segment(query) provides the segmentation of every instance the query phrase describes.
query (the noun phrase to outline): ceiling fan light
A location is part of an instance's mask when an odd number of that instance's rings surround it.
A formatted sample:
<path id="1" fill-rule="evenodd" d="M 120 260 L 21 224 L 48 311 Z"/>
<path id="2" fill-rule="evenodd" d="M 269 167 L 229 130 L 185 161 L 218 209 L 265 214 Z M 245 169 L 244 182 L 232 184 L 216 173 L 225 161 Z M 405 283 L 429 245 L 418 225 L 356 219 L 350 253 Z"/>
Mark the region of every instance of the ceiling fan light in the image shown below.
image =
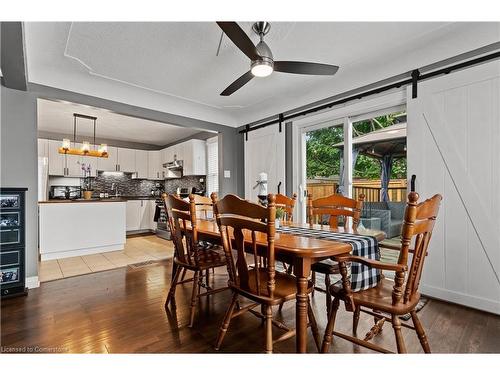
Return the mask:
<path id="1" fill-rule="evenodd" d="M 273 67 L 272 63 L 265 61 L 260 61 L 253 64 L 252 63 L 251 72 L 252 74 L 257 77 L 266 77 L 270 75 L 273 71 Z"/>

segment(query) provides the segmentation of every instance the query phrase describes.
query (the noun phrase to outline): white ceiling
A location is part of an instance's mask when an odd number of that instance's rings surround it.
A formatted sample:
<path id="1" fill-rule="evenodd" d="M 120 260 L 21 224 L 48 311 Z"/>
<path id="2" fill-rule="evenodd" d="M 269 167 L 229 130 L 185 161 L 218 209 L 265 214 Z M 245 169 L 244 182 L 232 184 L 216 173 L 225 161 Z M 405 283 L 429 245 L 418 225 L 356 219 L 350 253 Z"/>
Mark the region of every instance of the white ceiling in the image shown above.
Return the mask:
<path id="1" fill-rule="evenodd" d="M 222 97 L 218 94 L 234 80 L 249 69 L 249 59 L 224 36 L 219 57 L 216 53 L 221 31 L 215 22 L 193 22 L 131 23 L 104 22 L 100 23 L 25 23 L 28 76 L 29 81 L 213 122 L 236 126 L 317 100 L 476 48 L 498 41 L 500 34 L 499 23 L 466 23 L 316 22 L 271 22 L 271 30 L 265 39 L 277 60 L 299 60 L 340 65 L 340 71 L 333 77 L 320 77 L 275 73 L 265 78 L 256 78 L 230 97 Z M 240 25 L 255 43 L 259 39 L 251 30 L 252 22 L 241 22 Z"/>
<path id="2" fill-rule="evenodd" d="M 38 130 L 46 132 L 62 134 L 73 134 L 73 113 L 78 113 L 97 117 L 96 126 L 96 138 L 140 143 L 161 146 L 186 138 L 200 132 L 200 130 L 189 128 L 185 128 L 166 124 L 122 115 L 106 110 L 73 103 L 61 102 L 39 99 L 38 102 Z M 85 119 L 77 119 L 77 136 L 93 136 L 93 121 Z"/>

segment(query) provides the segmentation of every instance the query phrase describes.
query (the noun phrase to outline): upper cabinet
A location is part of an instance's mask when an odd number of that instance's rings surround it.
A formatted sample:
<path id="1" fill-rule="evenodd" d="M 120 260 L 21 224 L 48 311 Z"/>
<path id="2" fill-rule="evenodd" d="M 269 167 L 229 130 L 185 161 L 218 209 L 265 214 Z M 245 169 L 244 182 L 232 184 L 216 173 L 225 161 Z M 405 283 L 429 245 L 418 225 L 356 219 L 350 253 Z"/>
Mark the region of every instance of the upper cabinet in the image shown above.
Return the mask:
<path id="1" fill-rule="evenodd" d="M 108 146 L 108 157 L 106 158 L 98 158 L 98 170 L 103 171 L 117 171 L 117 165 L 118 151 L 116 147 L 112 147 Z"/>
<path id="2" fill-rule="evenodd" d="M 135 172 L 135 150 L 126 148 L 117 148 L 117 166 L 116 170 L 123 172 Z"/>
<path id="3" fill-rule="evenodd" d="M 58 153 L 62 142 L 55 140 L 38 139 L 38 156 L 49 158 L 49 175 L 59 176 L 82 177 L 83 173 L 80 163 L 91 164 L 91 176 L 97 176 L 97 171 L 120 171 L 134 174 L 132 178 L 159 180 L 175 177 L 173 172 L 171 176 L 163 164 L 179 160 L 183 160 L 183 175 L 187 176 L 194 175 L 206 175 L 206 142 L 202 140 L 191 140 L 160 150 L 148 151 L 114 147 L 108 146 L 108 158 L 73 155 L 66 155 Z M 71 147 L 80 148 L 81 144 L 72 144 Z"/>
<path id="4" fill-rule="evenodd" d="M 157 180 L 163 179 L 164 177 L 164 173 L 161 166 L 160 159 L 160 151 L 149 151 L 148 154 L 148 179 Z"/>
<path id="5" fill-rule="evenodd" d="M 206 175 L 206 142 L 202 140 L 197 140 L 193 139 L 180 144 L 182 152 L 182 159 L 180 158 L 178 159 L 184 161 L 183 168 L 183 175 L 189 176 L 190 175 Z"/>
<path id="6" fill-rule="evenodd" d="M 135 150 L 135 173 L 132 178 L 144 179 L 148 179 L 148 154 L 149 152 L 145 150 Z"/>

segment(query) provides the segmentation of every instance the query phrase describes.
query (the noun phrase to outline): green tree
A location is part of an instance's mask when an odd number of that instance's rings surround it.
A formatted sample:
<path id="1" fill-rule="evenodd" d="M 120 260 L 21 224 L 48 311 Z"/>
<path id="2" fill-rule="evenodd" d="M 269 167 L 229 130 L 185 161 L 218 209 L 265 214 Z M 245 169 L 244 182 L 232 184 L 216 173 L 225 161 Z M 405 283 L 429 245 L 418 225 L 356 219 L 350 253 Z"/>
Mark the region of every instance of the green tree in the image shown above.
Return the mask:
<path id="1" fill-rule="evenodd" d="M 334 126 L 325 128 L 306 133 L 307 177 L 309 179 L 320 177 L 331 177 L 340 173 L 340 160 L 342 149 L 332 146 L 334 145 L 343 142 L 343 130 L 342 126 Z M 358 122 L 353 125 L 353 133 L 354 137 L 369 133 L 376 130 L 390 126 L 398 122 L 398 118 L 405 115 L 405 112 L 399 112 Z M 356 178 L 376 179 L 380 178 L 381 168 L 379 160 L 363 155 L 359 155 L 356 162 L 353 173 Z M 406 178 L 406 158 L 399 158 L 394 160 L 391 172 L 391 178 Z"/>

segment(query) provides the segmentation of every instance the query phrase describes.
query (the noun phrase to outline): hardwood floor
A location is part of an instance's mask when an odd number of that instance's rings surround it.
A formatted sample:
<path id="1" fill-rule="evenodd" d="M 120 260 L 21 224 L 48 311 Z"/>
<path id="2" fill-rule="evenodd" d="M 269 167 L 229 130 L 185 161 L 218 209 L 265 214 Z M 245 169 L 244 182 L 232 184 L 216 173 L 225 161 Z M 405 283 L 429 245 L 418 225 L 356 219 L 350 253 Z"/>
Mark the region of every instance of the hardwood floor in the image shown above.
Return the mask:
<path id="1" fill-rule="evenodd" d="M 2 351 L 23 350 L 38 347 L 40 352 L 85 353 L 157 353 L 212 353 L 217 332 L 230 298 L 230 292 L 224 292 L 201 300 L 193 328 L 188 328 L 189 312 L 190 284 L 179 285 L 177 292 L 177 313 L 166 312 L 163 307 L 171 277 L 171 259 L 137 268 L 127 267 L 43 283 L 40 288 L 30 290 L 26 298 L 9 299 L 1 301 L 1 339 Z M 426 329 L 432 351 L 438 353 L 500 352 L 500 317 L 475 310 L 435 300 L 431 300 L 419 314 Z M 232 353 L 261 353 L 264 347 L 264 330 L 259 319 L 247 313 L 233 320 L 220 351 Z M 325 303 L 324 294 L 316 293 L 312 301 L 318 323 L 322 334 L 326 323 Z M 371 353 L 367 350 L 341 339 L 335 338 L 330 353 Z M 381 335 L 373 339 L 376 343 L 394 350 L 395 344 L 391 326 L 387 325 Z M 275 311 L 275 315 L 289 325 L 294 325 L 295 303 L 290 302 L 284 306 L 282 313 Z M 404 336 L 409 353 L 422 353 L 421 348 L 414 331 L 404 330 Z M 350 332 L 353 316 L 340 307 L 337 326 L 342 332 Z M 275 345 L 275 352 L 294 353 L 295 343 L 293 338 Z M 371 317 L 362 315 L 357 333 L 363 337 L 373 322 Z M 226 276 L 222 271 L 212 276 L 216 284 L 221 286 L 226 283 Z M 308 346 L 309 352 L 315 352 L 313 340 L 310 336 Z"/>

